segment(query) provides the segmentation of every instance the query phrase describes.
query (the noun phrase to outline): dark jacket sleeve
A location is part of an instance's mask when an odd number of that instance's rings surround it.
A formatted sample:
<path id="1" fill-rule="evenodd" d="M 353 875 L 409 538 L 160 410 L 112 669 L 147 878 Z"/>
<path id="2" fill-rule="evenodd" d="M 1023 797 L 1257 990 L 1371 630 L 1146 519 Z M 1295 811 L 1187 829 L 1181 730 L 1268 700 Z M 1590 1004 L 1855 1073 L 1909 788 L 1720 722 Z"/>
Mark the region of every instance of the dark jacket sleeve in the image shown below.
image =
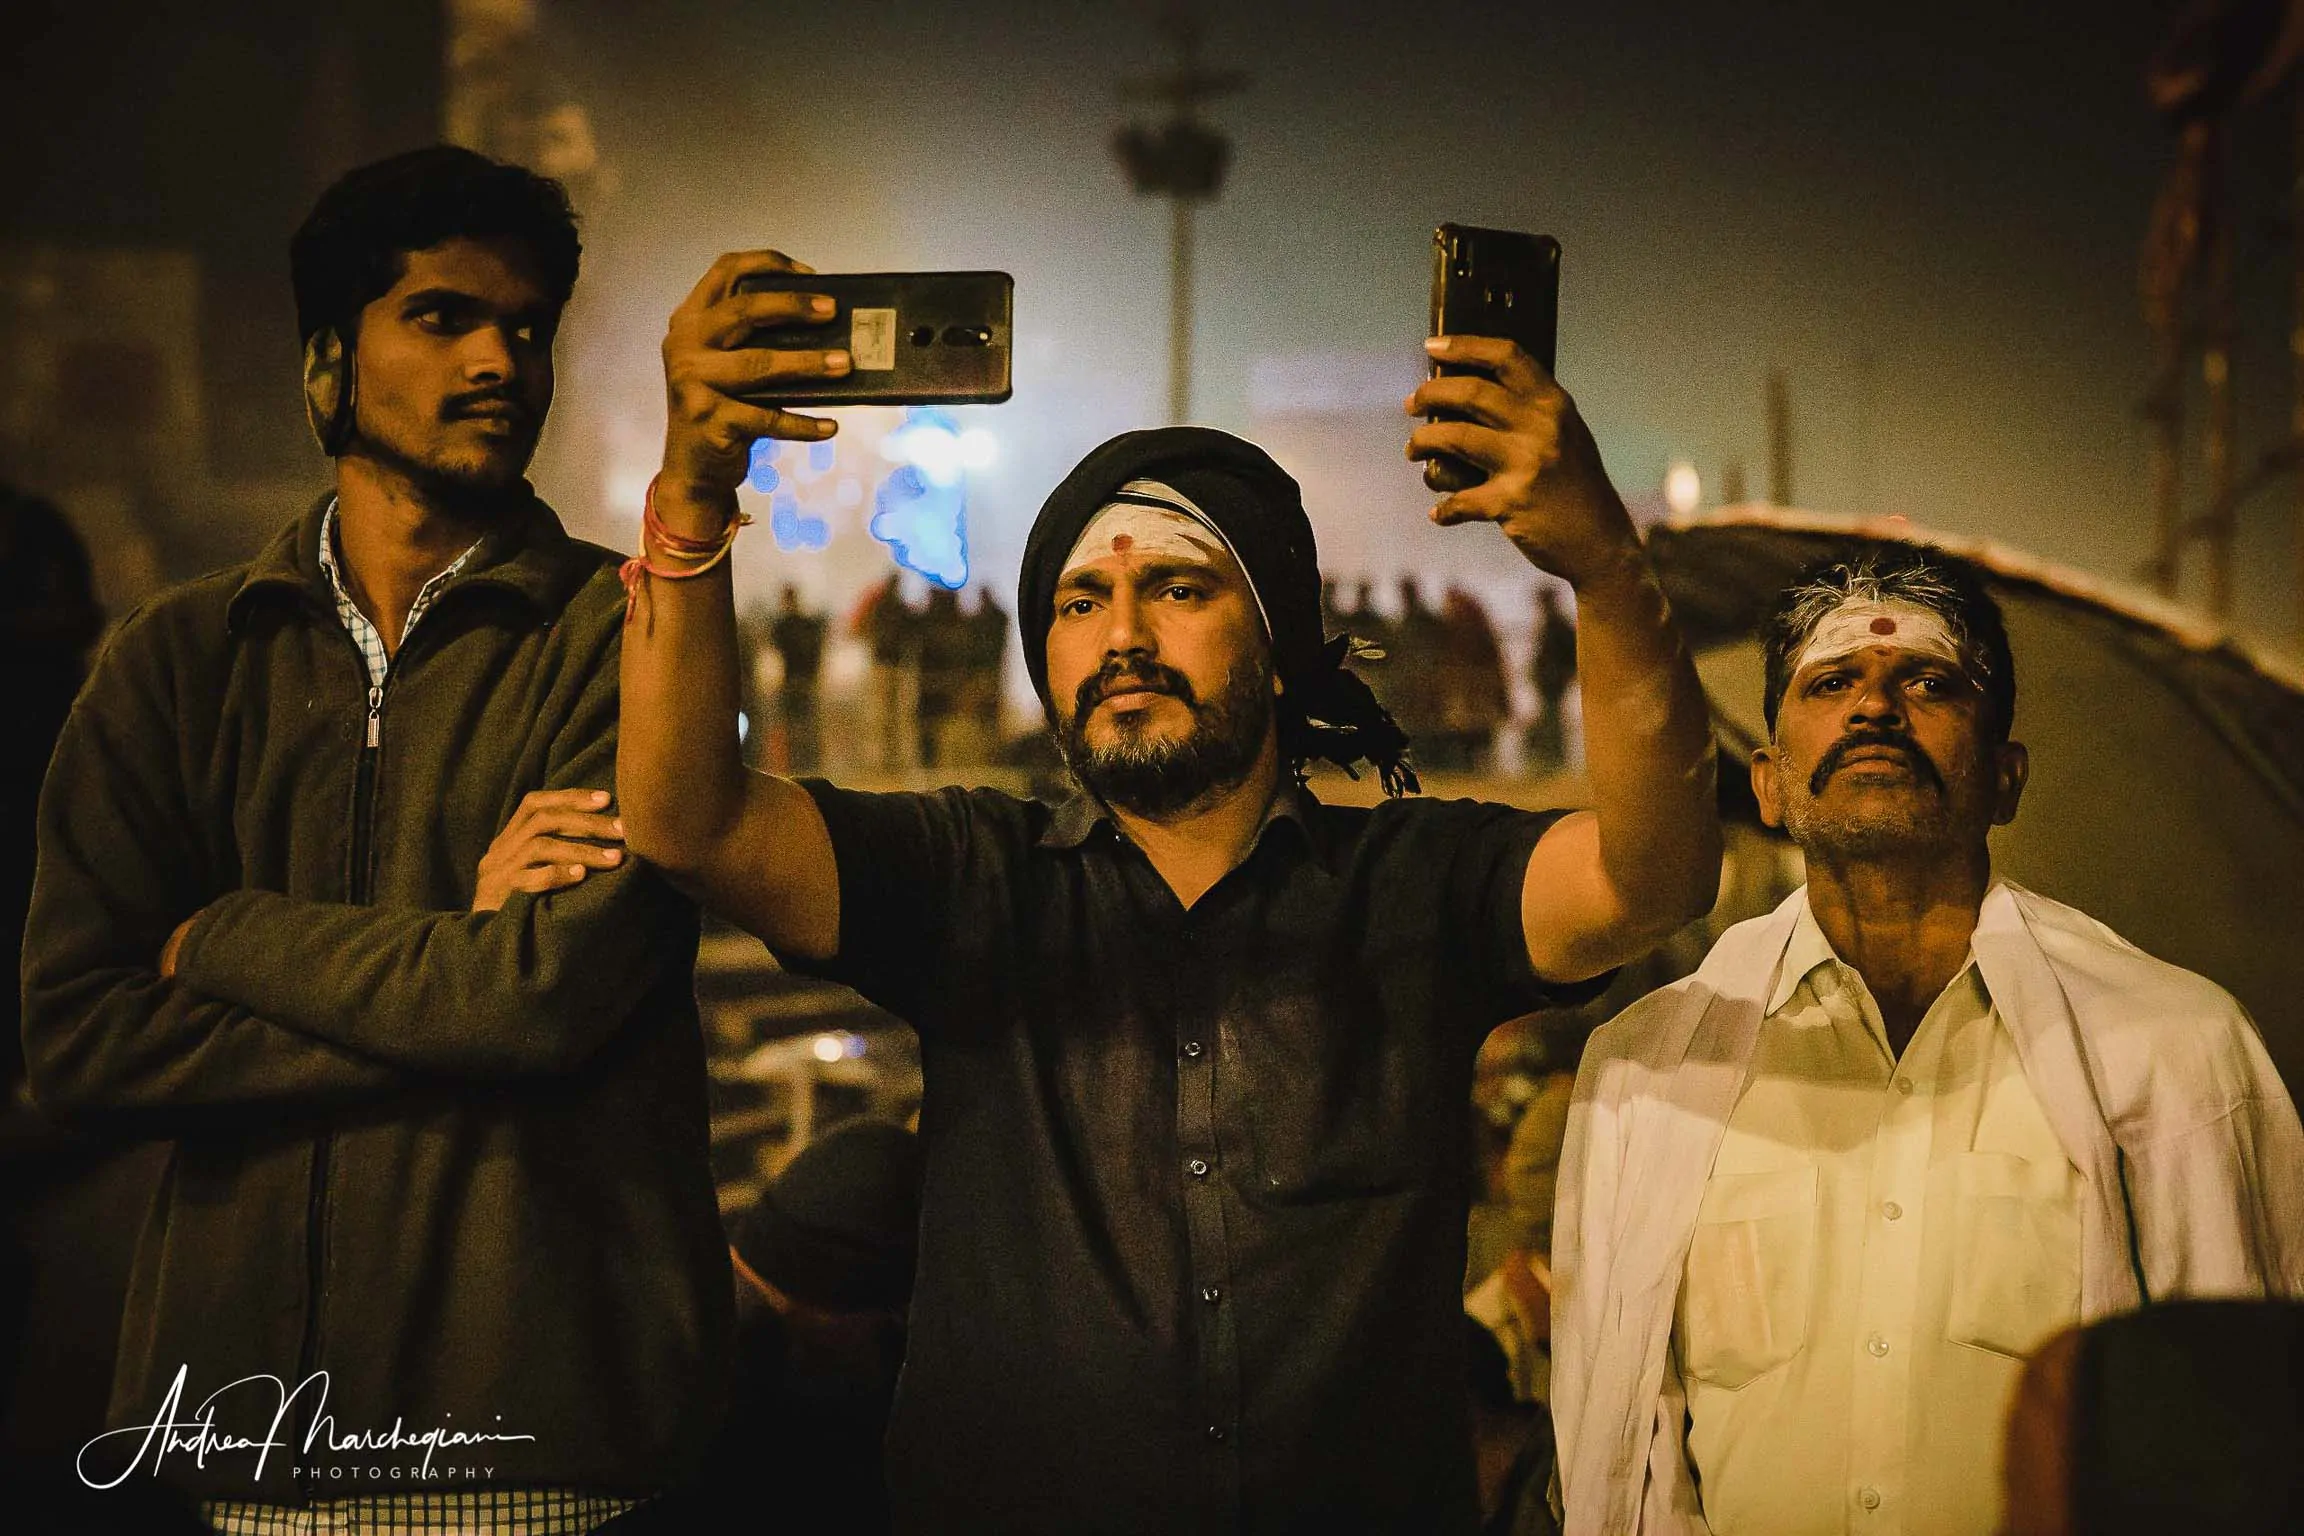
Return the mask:
<path id="1" fill-rule="evenodd" d="M 162 628 L 145 615 L 129 620 L 99 660 L 59 739 L 40 797 L 36 877 L 23 951 L 21 1025 L 29 1085 L 36 1102 L 52 1114 L 74 1118 L 96 1112 L 195 1112 L 257 1105 L 314 1108 L 376 1099 L 408 1085 L 408 1075 L 372 1058 L 284 1027 L 259 1013 L 158 975 L 158 957 L 171 934 L 211 890 L 179 764 L 177 704 Z"/>
<path id="2" fill-rule="evenodd" d="M 518 892 L 496 913 L 442 912 L 318 902 L 262 890 L 236 890 L 210 904 L 190 931 L 180 954 L 179 976 L 199 992 L 239 1003 L 336 1046 L 426 1073 L 457 1077 L 528 1076 L 574 1070 L 618 1030 L 677 955 L 679 936 L 693 936 L 693 910 L 657 874 L 629 860 L 617 870 L 592 872 L 574 886 L 538 897 Z M 570 661 L 584 669 L 568 719 L 555 735 L 544 789 L 614 788 L 619 626 L 603 622 L 598 646 Z"/>

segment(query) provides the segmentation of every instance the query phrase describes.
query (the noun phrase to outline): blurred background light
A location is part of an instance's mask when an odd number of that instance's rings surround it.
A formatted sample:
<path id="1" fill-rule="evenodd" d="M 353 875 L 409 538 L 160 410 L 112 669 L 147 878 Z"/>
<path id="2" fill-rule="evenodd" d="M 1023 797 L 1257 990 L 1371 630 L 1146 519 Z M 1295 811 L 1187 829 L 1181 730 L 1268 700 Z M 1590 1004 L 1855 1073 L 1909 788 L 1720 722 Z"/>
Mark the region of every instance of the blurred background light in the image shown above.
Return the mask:
<path id="1" fill-rule="evenodd" d="M 1685 460 L 1676 460 L 1670 466 L 1664 483 L 1664 493 L 1667 504 L 1675 514 L 1684 516 L 1694 511 L 1700 503 L 1702 486 L 1698 472 L 1692 464 Z"/>

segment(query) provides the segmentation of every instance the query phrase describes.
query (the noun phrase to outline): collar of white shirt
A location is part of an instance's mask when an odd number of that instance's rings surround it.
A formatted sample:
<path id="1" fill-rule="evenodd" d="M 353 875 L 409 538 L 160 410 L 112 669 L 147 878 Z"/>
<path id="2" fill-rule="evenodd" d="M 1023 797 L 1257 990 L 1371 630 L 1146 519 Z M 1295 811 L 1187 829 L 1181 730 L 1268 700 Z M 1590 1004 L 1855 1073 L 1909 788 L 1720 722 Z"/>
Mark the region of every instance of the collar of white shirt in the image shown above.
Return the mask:
<path id="1" fill-rule="evenodd" d="M 1771 1018 L 1785 1010 L 1801 983 L 1822 965 L 1836 965 L 1866 1005 L 1864 1011 L 1868 1018 L 1877 1008 L 1860 973 L 1837 955 L 1815 918 L 1808 898 L 1803 892 L 1798 912 L 1764 1015 Z M 1989 999 L 1989 991 L 1972 947 L 1963 964 L 1945 990 L 1961 983 L 1961 977 L 1973 973 L 1975 986 Z"/>

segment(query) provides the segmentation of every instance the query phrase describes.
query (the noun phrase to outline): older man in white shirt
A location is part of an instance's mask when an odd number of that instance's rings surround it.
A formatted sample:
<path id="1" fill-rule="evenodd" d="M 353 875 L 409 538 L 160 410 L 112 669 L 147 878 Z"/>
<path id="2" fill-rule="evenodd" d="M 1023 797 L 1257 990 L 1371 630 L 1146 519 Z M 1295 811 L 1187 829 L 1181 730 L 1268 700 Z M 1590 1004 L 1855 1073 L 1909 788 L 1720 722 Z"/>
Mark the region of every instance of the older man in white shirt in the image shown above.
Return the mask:
<path id="1" fill-rule="evenodd" d="M 1645 998 L 1595 1035 L 1579 1073 L 1555 1209 L 1554 1411 L 1569 1532 L 1864 1533 L 1929 1536 L 1992 1532 L 1999 1524 L 1999 1428 L 2026 1353 L 2069 1324 L 2175 1295 L 2304 1295 L 2304 1131 L 2245 1011 L 2214 984 L 2145 955 L 2081 913 L 1991 877 L 1987 832 L 2015 815 L 2029 760 L 2011 736 L 2014 668 L 1998 610 L 1971 571 L 1943 557 L 1915 552 L 1822 571 L 1787 593 L 1766 627 L 1768 742 L 1750 769 L 1763 816 L 1802 847 L 1810 881 L 1773 915 L 1730 929 L 1694 976 Z"/>

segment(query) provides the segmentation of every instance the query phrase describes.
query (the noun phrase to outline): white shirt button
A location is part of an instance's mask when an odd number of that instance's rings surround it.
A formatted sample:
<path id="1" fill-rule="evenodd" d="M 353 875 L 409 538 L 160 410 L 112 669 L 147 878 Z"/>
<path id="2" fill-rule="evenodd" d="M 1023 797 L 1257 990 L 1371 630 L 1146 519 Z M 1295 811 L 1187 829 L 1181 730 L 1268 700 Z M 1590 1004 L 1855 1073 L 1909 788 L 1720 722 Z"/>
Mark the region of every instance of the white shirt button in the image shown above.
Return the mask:
<path id="1" fill-rule="evenodd" d="M 1877 1510 L 1881 1503 L 1881 1495 L 1875 1487 L 1865 1486 L 1858 1490 L 1857 1497 L 1859 1504 L 1867 1511 Z"/>
<path id="2" fill-rule="evenodd" d="M 1869 1353 L 1876 1358 L 1884 1358 L 1890 1353 L 1890 1346 L 1887 1340 L 1879 1334 L 1874 1334 L 1867 1341 L 1866 1347 Z"/>
<path id="3" fill-rule="evenodd" d="M 1903 1213 L 1903 1209 L 1899 1203 L 1892 1200 L 1885 1202 L 1882 1208 L 1882 1213 L 1886 1220 L 1893 1222 L 1899 1220 Z"/>

